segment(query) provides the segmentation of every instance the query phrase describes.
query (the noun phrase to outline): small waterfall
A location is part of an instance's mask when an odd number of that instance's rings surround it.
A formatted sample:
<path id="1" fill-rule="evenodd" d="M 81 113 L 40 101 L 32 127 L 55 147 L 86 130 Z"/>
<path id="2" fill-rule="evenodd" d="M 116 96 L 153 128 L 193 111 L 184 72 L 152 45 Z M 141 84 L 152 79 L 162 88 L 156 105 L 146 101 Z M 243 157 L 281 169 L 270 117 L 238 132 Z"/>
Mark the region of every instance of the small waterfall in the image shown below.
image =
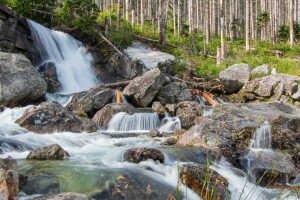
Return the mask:
<path id="1" fill-rule="evenodd" d="M 166 113 L 165 116 L 166 117 L 162 120 L 160 128 L 158 130 L 162 133 L 168 133 L 173 131 L 177 129 L 181 129 L 181 122 L 179 118 L 177 117 L 171 117 L 169 113 Z"/>
<path id="2" fill-rule="evenodd" d="M 69 94 L 84 91 L 97 84 L 97 79 L 92 67 L 93 60 L 92 55 L 88 53 L 81 43 L 69 35 L 65 33 L 58 31 L 51 30 L 33 21 L 28 20 L 32 32 L 32 36 L 35 44 L 35 48 L 40 57 L 39 64 L 36 66 L 39 67 L 44 64 L 50 62 L 54 63 L 56 68 L 58 79 L 61 84 L 61 89 L 60 93 L 65 93 Z"/>
<path id="3" fill-rule="evenodd" d="M 272 144 L 271 146 L 272 141 L 271 128 L 268 121 L 265 121 L 261 126 L 256 129 L 255 135 L 250 145 L 250 148 L 255 149 L 272 149 Z"/>
<path id="4" fill-rule="evenodd" d="M 123 132 L 132 131 L 143 131 L 156 130 L 158 129 L 160 125 L 160 121 L 159 117 L 157 113 L 136 113 L 132 115 L 130 115 L 124 112 L 119 112 L 121 113 L 116 114 L 110 121 L 108 125 L 108 131 L 119 131 Z"/>
<path id="5" fill-rule="evenodd" d="M 124 112 L 119 112 L 121 113 L 116 114 L 110 121 L 108 125 L 108 131 L 112 131 L 129 132 L 133 131 L 136 132 L 141 132 L 153 130 L 158 130 L 163 133 L 168 133 L 181 128 L 181 123 L 179 118 L 177 117 L 172 117 L 167 113 L 163 119 L 161 121 L 158 114 L 156 113 L 136 113 L 132 115 L 130 115 Z"/>

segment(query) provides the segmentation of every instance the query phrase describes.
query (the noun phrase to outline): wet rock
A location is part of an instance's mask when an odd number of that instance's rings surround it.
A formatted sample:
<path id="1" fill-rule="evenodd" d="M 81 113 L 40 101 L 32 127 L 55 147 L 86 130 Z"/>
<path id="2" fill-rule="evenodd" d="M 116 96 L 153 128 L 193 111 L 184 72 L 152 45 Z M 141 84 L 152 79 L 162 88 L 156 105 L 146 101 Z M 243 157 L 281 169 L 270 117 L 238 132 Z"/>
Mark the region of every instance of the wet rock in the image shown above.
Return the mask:
<path id="1" fill-rule="evenodd" d="M 31 160 L 63 160 L 64 158 L 69 156 L 68 152 L 67 152 L 61 147 L 57 144 L 53 144 L 48 146 L 35 149 L 30 152 L 26 159 Z"/>
<path id="2" fill-rule="evenodd" d="M 0 105 L 12 107 L 25 104 L 39 99 L 43 97 L 46 92 L 47 86 L 44 80 L 30 62 L 24 55 L 18 54 L 6 53 L 0 52 L 0 72 L 1 70 L 0 79 Z"/>
<path id="3" fill-rule="evenodd" d="M 253 138 L 257 127 L 261 126 L 265 121 L 269 121 L 271 127 L 272 141 L 272 147 L 294 156 L 292 158 L 295 165 L 299 165 L 299 161 L 300 155 L 298 149 L 299 138 L 298 134 L 300 131 L 300 110 L 296 107 L 285 103 L 275 102 L 273 103 L 225 104 L 215 107 L 212 114 L 208 117 L 198 121 L 197 125 L 196 125 L 191 128 L 182 136 L 178 142 L 179 145 L 196 146 L 204 147 L 204 148 L 218 151 L 232 163 L 239 165 L 239 160 L 240 152 L 244 152 L 249 147 L 251 139 Z"/>
<path id="4" fill-rule="evenodd" d="M 90 120 L 86 118 L 81 118 L 76 116 L 71 112 L 65 108 L 58 104 L 51 102 L 46 102 L 41 104 L 34 109 L 17 120 L 16 119 L 16 123 L 30 131 L 42 134 L 58 132 L 62 132 L 66 131 L 78 133 L 83 132 L 96 132 L 97 128 L 96 124 Z"/>
<path id="5" fill-rule="evenodd" d="M 202 109 L 200 105 L 197 102 L 193 101 L 185 101 L 183 102 L 182 102 L 177 105 L 177 109 L 176 113 L 179 118 L 181 122 L 182 127 L 187 129 L 194 125 L 193 121 L 194 121 L 196 117 L 201 115 L 202 113 Z"/>
<path id="6" fill-rule="evenodd" d="M 176 114 L 176 110 L 177 110 L 176 104 L 167 104 L 165 107 L 166 111 L 173 116 Z"/>
<path id="7" fill-rule="evenodd" d="M 175 136 L 180 136 L 184 134 L 187 130 L 185 129 L 178 129 L 174 131 L 173 134 Z"/>
<path id="8" fill-rule="evenodd" d="M 147 71 L 155 68 L 159 68 L 162 72 L 166 73 L 170 73 L 174 70 L 172 66 L 174 61 L 175 61 L 175 57 L 172 55 L 152 49 L 148 46 L 139 42 L 134 42 L 133 44 L 124 50 L 124 53 L 127 57 L 125 64 L 123 65 L 121 70 L 117 70 L 116 73 L 126 78 L 127 78 L 131 79 L 137 76 L 140 76 L 147 72 Z"/>
<path id="9" fill-rule="evenodd" d="M 250 151 L 247 157 L 249 157 L 251 161 L 250 166 L 251 166 L 250 170 L 253 177 L 261 186 L 266 187 L 266 186 L 270 187 L 278 185 L 286 185 L 296 178 L 298 173 L 293 163 L 292 158 L 289 154 L 284 154 L 280 152 L 276 151 L 266 150 L 260 151 Z"/>
<path id="10" fill-rule="evenodd" d="M 149 133 L 150 136 L 153 137 L 159 137 L 160 136 L 160 132 L 157 130 L 151 130 Z"/>
<path id="11" fill-rule="evenodd" d="M 156 149 L 150 148 L 137 148 L 133 149 L 130 149 L 125 152 L 123 156 L 123 159 L 126 161 L 136 163 L 150 159 L 163 163 L 164 163 L 164 156 L 162 152 Z"/>
<path id="12" fill-rule="evenodd" d="M 220 72 L 219 77 L 222 83 L 223 82 L 225 86 L 224 90 L 230 94 L 237 92 L 250 80 L 250 74 L 251 70 L 248 64 L 235 64 Z"/>
<path id="13" fill-rule="evenodd" d="M 67 192 L 65 193 L 63 193 L 51 195 L 46 195 L 39 197 L 33 198 L 33 200 L 90 200 L 90 198 L 89 198 L 85 195 L 79 193 Z"/>
<path id="14" fill-rule="evenodd" d="M 4 52 L 13 53 L 20 53 L 24 55 L 28 58 L 32 58 L 34 53 L 33 44 L 33 42 L 31 38 L 31 33 L 30 28 L 28 25 L 25 17 L 18 16 L 14 11 L 7 7 L 3 5 L 0 5 L 0 17 L 1 15 L 0 22 L 0 51 Z"/>
<path id="15" fill-rule="evenodd" d="M 270 75 L 271 71 L 268 65 L 267 64 L 263 64 L 263 65 L 257 67 L 253 69 L 251 73 L 251 77 L 255 77 L 256 78 L 265 76 Z"/>
<path id="16" fill-rule="evenodd" d="M 190 188 L 202 198 L 206 199 L 208 195 L 214 197 L 211 199 L 227 199 L 229 198 L 231 193 L 228 189 L 228 181 L 216 172 L 208 167 L 207 165 L 203 164 L 189 164 L 184 166 L 180 173 L 180 179 L 182 183 Z"/>
<path id="17" fill-rule="evenodd" d="M 0 198 L 7 199 L 12 199 L 17 197 L 19 192 L 19 174 L 17 170 L 17 164 L 16 160 L 13 160 L 13 159 L 9 157 L 5 159 L 0 159 Z"/>
<path id="18" fill-rule="evenodd" d="M 158 94 L 157 96 L 157 100 L 164 105 L 169 104 L 173 104 L 178 103 L 184 101 L 190 101 L 194 98 L 193 97 L 189 89 L 185 83 L 181 82 L 173 82 L 163 87 L 162 88 Z"/>
<path id="19" fill-rule="evenodd" d="M 167 138 L 163 143 L 162 141 L 161 145 L 171 146 L 176 144 L 178 139 L 175 137 L 171 137 L 169 138 Z"/>
<path id="20" fill-rule="evenodd" d="M 166 112 L 165 108 L 164 108 L 160 102 L 153 102 L 152 107 L 152 111 L 157 113 L 161 115 L 164 115 Z"/>
<path id="21" fill-rule="evenodd" d="M 40 73 L 44 79 L 47 85 L 47 92 L 52 93 L 58 91 L 61 86 L 61 85 L 58 79 L 56 68 L 55 64 L 52 62 L 47 62 L 49 63 L 45 63 L 38 68 L 40 69 L 38 69 Z"/>
<path id="22" fill-rule="evenodd" d="M 117 177 L 115 183 L 110 185 L 107 190 L 100 193 L 92 196 L 91 198 L 105 200 L 103 199 L 116 200 L 138 200 L 143 199 L 152 200 L 175 199 L 175 195 L 179 199 L 183 199 L 184 194 L 176 194 L 174 188 L 162 182 L 151 177 L 136 173 L 127 174 Z M 149 166 L 143 166 L 147 170 L 154 171 Z"/>
<path id="23" fill-rule="evenodd" d="M 115 91 L 111 89 L 100 86 L 97 87 L 93 88 L 92 88 L 88 91 L 76 94 L 73 96 L 71 101 L 67 106 L 71 111 L 80 110 L 84 111 L 89 115 L 87 116 L 93 117 L 96 112 L 102 108 L 107 104 L 110 103 L 115 95 Z"/>
<path id="24" fill-rule="evenodd" d="M 149 105 L 154 99 L 164 84 L 165 82 L 165 76 L 161 73 L 159 69 L 155 68 L 147 72 L 142 76 L 134 79 L 126 86 L 123 92 L 124 96 L 128 98 L 130 100 L 136 105 L 141 107 L 145 107 Z"/>
<path id="25" fill-rule="evenodd" d="M 297 91 L 293 93 L 291 97 L 295 100 L 298 101 L 300 101 L 300 85 L 298 85 Z"/>
<path id="26" fill-rule="evenodd" d="M 108 104 L 103 108 L 97 112 L 94 116 L 92 120 L 100 127 L 105 128 L 109 127 L 108 126 L 109 121 L 113 118 L 114 115 L 120 112 L 124 112 L 129 113 L 135 108 L 132 105 L 128 104 L 124 104 L 110 103 L 112 104 Z"/>

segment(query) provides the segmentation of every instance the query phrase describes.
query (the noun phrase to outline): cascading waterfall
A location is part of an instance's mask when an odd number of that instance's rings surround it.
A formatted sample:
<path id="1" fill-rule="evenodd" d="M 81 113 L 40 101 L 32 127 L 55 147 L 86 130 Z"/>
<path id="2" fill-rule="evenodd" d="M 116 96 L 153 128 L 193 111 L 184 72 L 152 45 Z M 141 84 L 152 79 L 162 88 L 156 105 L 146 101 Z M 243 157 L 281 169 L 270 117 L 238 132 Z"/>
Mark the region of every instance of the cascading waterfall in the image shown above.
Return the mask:
<path id="1" fill-rule="evenodd" d="M 124 112 L 119 112 L 121 113 L 116 114 L 110 121 L 108 125 L 108 131 L 130 132 L 141 132 L 153 130 L 158 130 L 161 132 L 171 132 L 175 130 L 176 129 L 180 129 L 181 125 L 180 121 L 178 117 L 172 117 L 171 118 L 169 114 L 166 114 L 162 121 L 160 119 L 158 114 L 156 113 L 136 113 L 131 115 Z"/>
<path id="2" fill-rule="evenodd" d="M 255 149 L 271 149 L 272 147 L 271 143 L 272 143 L 271 127 L 270 126 L 268 120 L 261 125 L 261 126 L 257 128 L 254 138 L 251 143 L 250 146 L 250 148 Z"/>
<path id="3" fill-rule="evenodd" d="M 249 151 L 245 158 L 247 161 L 246 171 L 251 181 L 254 182 L 256 181 L 256 173 L 253 167 L 255 161 L 257 156 L 258 156 L 265 153 L 272 153 L 272 138 L 271 129 L 270 125 L 268 121 L 265 121 L 263 124 L 256 129 L 254 137 L 251 141 L 249 147 Z"/>
<path id="4" fill-rule="evenodd" d="M 88 89 L 93 86 L 97 84 L 97 79 L 92 67 L 93 59 L 91 55 L 86 50 L 81 43 L 69 35 L 65 33 L 58 31 L 51 30 L 33 21 L 27 20 L 31 28 L 33 40 L 34 40 L 35 48 L 40 59 L 36 67 L 39 67 L 46 63 L 50 62 L 54 63 L 56 68 L 58 79 L 61 84 L 61 88 L 60 93 L 70 94 L 80 92 Z"/>

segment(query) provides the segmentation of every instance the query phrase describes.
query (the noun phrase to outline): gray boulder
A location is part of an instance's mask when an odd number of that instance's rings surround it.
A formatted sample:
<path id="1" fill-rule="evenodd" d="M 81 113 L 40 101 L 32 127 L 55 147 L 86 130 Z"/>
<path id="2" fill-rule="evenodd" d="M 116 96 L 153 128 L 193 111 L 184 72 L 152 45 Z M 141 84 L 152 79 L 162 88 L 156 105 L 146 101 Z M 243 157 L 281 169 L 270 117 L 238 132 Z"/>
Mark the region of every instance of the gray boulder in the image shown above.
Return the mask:
<path id="1" fill-rule="evenodd" d="M 158 114 L 163 115 L 166 113 L 166 110 L 160 102 L 153 102 L 152 106 L 152 110 L 153 112 L 157 112 Z"/>
<path id="2" fill-rule="evenodd" d="M 85 195 L 79 193 L 67 192 L 65 193 L 63 193 L 51 195 L 46 195 L 38 197 L 33 198 L 33 200 L 90 200 L 90 198 L 89 198 Z"/>
<path id="3" fill-rule="evenodd" d="M 194 125 L 194 121 L 196 117 L 201 116 L 202 112 L 202 107 L 197 102 L 193 101 L 185 101 L 183 102 L 182 102 L 177 105 L 177 109 L 176 113 L 179 118 L 181 122 L 181 126 L 184 128 L 188 128 L 187 129 Z"/>
<path id="4" fill-rule="evenodd" d="M 268 65 L 264 64 L 255 68 L 251 71 L 251 77 L 257 78 L 270 75 L 271 71 Z"/>
<path id="5" fill-rule="evenodd" d="M 164 163 L 164 157 L 163 153 L 159 150 L 151 148 L 136 148 L 134 149 L 130 149 L 125 152 L 123 156 L 123 159 L 126 161 L 136 163 L 150 159 Z"/>
<path id="6" fill-rule="evenodd" d="M 36 100 L 44 96 L 47 89 L 47 85 L 44 80 L 38 72 L 32 65 L 28 59 L 24 55 L 18 54 L 6 53 L 0 52 L 0 72 L 1 70 L 0 79 L 0 106 L 7 106 L 12 107 L 28 103 Z"/>
<path id="7" fill-rule="evenodd" d="M 115 95 L 115 91 L 109 88 L 106 88 L 102 86 L 98 86 L 87 91 L 76 94 L 72 97 L 72 99 L 68 105 L 66 106 L 72 111 L 82 111 L 86 113 L 91 117 L 93 117 L 96 112 L 102 108 L 107 104 L 112 102 L 112 100 Z"/>
<path id="8" fill-rule="evenodd" d="M 181 82 L 173 82 L 163 87 L 162 88 L 158 94 L 157 96 L 157 100 L 164 105 L 168 104 L 172 104 L 177 103 L 184 101 L 190 101 L 194 98 L 193 97 L 190 91 L 185 83 Z"/>
<path id="9" fill-rule="evenodd" d="M 148 46 L 139 42 L 134 42 L 133 44 L 124 50 L 124 53 L 127 57 L 127 64 L 123 66 L 122 72 L 123 72 L 121 75 L 126 78 L 132 79 L 133 78 L 137 76 L 141 76 L 142 75 L 148 71 L 155 68 L 159 68 L 162 72 L 167 73 L 171 73 L 173 68 L 172 66 L 175 60 L 174 56 L 166 53 L 155 50 L 154 50 Z"/>
<path id="10" fill-rule="evenodd" d="M 77 133 L 84 132 L 96 132 L 97 128 L 96 124 L 90 120 L 86 118 L 81 118 L 76 116 L 70 111 L 58 104 L 51 102 L 46 102 L 41 104 L 37 107 L 17 120 L 16 119 L 16 123 L 30 131 L 42 134 L 68 131 Z"/>
<path id="11" fill-rule="evenodd" d="M 220 72 L 219 77 L 219 78 L 224 85 L 225 86 L 224 90 L 230 94 L 237 92 L 250 80 L 250 76 L 251 70 L 249 65 L 245 64 L 235 64 Z"/>
<path id="12" fill-rule="evenodd" d="M 49 63 L 45 63 L 38 68 L 40 69 L 38 69 L 40 73 L 46 82 L 47 84 L 47 92 L 52 93 L 58 91 L 61 86 L 61 85 L 58 79 L 56 68 L 55 64 L 51 62 L 47 62 Z"/>
<path id="13" fill-rule="evenodd" d="M 154 99 L 161 89 L 165 82 L 165 77 L 160 71 L 157 67 L 147 72 L 142 76 L 134 79 L 126 86 L 123 92 L 124 96 L 128 98 L 130 100 L 136 105 L 141 107 L 145 107 L 149 105 Z"/>
<path id="14" fill-rule="evenodd" d="M 69 156 L 68 152 L 64 150 L 64 149 L 57 144 L 53 144 L 45 147 L 35 149 L 30 152 L 26 159 L 31 160 L 62 160 L 66 157 L 70 157 Z"/>

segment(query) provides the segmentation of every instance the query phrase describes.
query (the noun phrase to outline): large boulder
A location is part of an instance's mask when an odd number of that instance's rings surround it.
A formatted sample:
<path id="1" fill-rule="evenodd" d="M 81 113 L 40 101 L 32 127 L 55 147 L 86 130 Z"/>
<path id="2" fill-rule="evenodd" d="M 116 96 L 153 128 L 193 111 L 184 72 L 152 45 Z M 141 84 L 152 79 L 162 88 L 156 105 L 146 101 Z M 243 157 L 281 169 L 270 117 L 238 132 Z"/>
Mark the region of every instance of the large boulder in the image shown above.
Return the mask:
<path id="1" fill-rule="evenodd" d="M 250 76 L 251 70 L 250 66 L 246 64 L 235 64 L 220 72 L 219 77 L 222 83 L 224 84 L 225 88 L 224 88 L 227 93 L 231 94 L 237 92 L 250 80 Z"/>
<path id="2" fill-rule="evenodd" d="M 19 174 L 17 170 L 17 162 L 9 157 L 5 159 L 0 159 L 0 199 L 13 199 L 17 197 L 19 192 Z"/>
<path id="3" fill-rule="evenodd" d="M 232 163 L 237 164 L 239 163 L 240 152 L 245 152 L 249 147 L 257 128 L 258 128 L 267 121 L 269 122 L 272 136 L 272 148 L 288 153 L 293 156 L 293 161 L 296 166 L 300 164 L 299 142 L 300 122 L 300 112 L 299 108 L 281 102 L 276 102 L 272 103 L 228 104 L 220 105 L 214 108 L 213 113 L 208 117 L 203 117 L 202 120 L 198 119 L 197 124 L 187 131 L 180 139 L 178 145 L 198 146 L 213 150 L 219 151 L 223 155 L 229 159 Z"/>
<path id="4" fill-rule="evenodd" d="M 28 103 L 36 100 L 44 96 L 47 90 L 47 86 L 44 80 L 40 75 L 37 70 L 33 67 L 31 63 L 25 56 L 21 54 L 17 54 L 7 53 L 0 52 L 0 72 L 1 70 L 0 79 L 0 106 L 8 106 L 12 107 Z"/>
<path id="5" fill-rule="evenodd" d="M 66 151 L 61 147 L 57 144 L 53 144 L 48 146 L 35 149 L 31 151 L 28 155 L 26 159 L 31 160 L 63 160 L 64 158 L 69 156 L 68 152 Z"/>
<path id="6" fill-rule="evenodd" d="M 177 103 L 184 101 L 190 101 L 194 98 L 193 97 L 186 84 L 182 82 L 173 82 L 163 87 L 162 88 L 158 94 L 157 96 L 157 100 L 164 105 L 168 104 L 172 104 Z"/>
<path id="7" fill-rule="evenodd" d="M 133 149 L 130 149 L 125 152 L 123 156 L 123 159 L 126 161 L 136 163 L 150 159 L 163 163 L 164 163 L 164 156 L 162 152 L 156 149 L 150 148 L 137 148 Z"/>
<path id="8" fill-rule="evenodd" d="M 33 198 L 33 200 L 90 200 L 90 198 L 89 198 L 85 195 L 79 193 L 69 192 L 65 192 L 67 193 L 63 193 L 51 195 L 46 195 L 38 197 Z"/>
<path id="9" fill-rule="evenodd" d="M 125 78 L 131 79 L 137 76 L 141 76 L 148 71 L 154 68 L 159 68 L 162 72 L 167 73 L 172 73 L 174 68 L 172 67 L 175 60 L 174 56 L 166 53 L 155 50 L 146 45 L 139 42 L 134 42 L 133 44 L 124 50 L 125 58 L 121 61 L 121 65 L 117 65 L 109 70 Z"/>
<path id="10" fill-rule="evenodd" d="M 165 76 L 164 76 L 158 68 L 156 68 L 147 72 L 142 76 L 134 79 L 126 86 L 123 92 L 124 96 L 126 97 L 138 106 L 145 107 L 149 105 L 154 99 L 164 84 L 166 80 Z"/>
<path id="11" fill-rule="evenodd" d="M 202 108 L 199 103 L 198 103 L 194 101 L 183 101 L 177 105 L 177 109 L 176 113 L 179 118 L 181 122 L 181 126 L 184 128 L 188 128 L 187 129 L 194 125 L 194 121 L 196 117 L 200 116 L 202 113 Z"/>
<path id="12" fill-rule="evenodd" d="M 100 127 L 104 128 L 108 128 L 108 124 L 111 119 L 112 119 L 114 115 L 120 112 L 124 112 L 129 113 L 135 108 L 130 104 L 124 104 L 110 103 L 112 104 L 108 104 L 103 108 L 97 112 L 94 116 L 92 120 Z"/>
<path id="13" fill-rule="evenodd" d="M 157 113 L 161 115 L 164 115 L 166 112 L 166 110 L 163 105 L 159 102 L 153 102 L 152 107 L 152 111 Z"/>
<path id="14" fill-rule="evenodd" d="M 106 88 L 102 86 L 98 86 L 98 87 L 93 88 L 85 92 L 82 92 L 74 95 L 71 100 L 67 107 L 68 108 L 73 111 L 82 111 L 86 113 L 91 117 L 93 117 L 96 112 L 102 108 L 107 104 L 112 102 L 112 100 L 115 95 L 115 91 L 109 88 Z"/>
<path id="15" fill-rule="evenodd" d="M 26 57 L 31 58 L 32 58 L 34 50 L 33 49 L 33 42 L 31 39 L 31 32 L 25 17 L 18 16 L 16 13 L 7 7 L 3 5 L 0 5 L 0 51 L 4 52 L 13 53 L 20 53 L 26 55 Z"/>
<path id="16" fill-rule="evenodd" d="M 203 199 L 205 199 L 209 196 L 213 199 L 229 199 L 231 193 L 228 188 L 228 181 L 216 172 L 213 170 L 209 168 L 209 165 L 201 164 L 187 164 L 189 165 L 184 165 L 180 173 L 180 179 L 183 184 L 189 187 Z"/>
<path id="17" fill-rule="evenodd" d="M 71 112 L 57 103 L 50 102 L 46 102 L 41 104 L 34 109 L 17 120 L 16 119 L 16 123 L 30 131 L 42 134 L 58 132 L 62 132 L 66 131 L 79 133 L 82 132 L 96 132 L 97 128 L 96 124 L 90 120 L 85 118 L 81 118 L 76 116 Z"/>
<path id="18" fill-rule="evenodd" d="M 251 71 L 251 78 L 257 78 L 270 75 L 271 71 L 268 65 L 266 64 L 264 64 L 255 68 Z"/>
<path id="19" fill-rule="evenodd" d="M 47 84 L 47 92 L 52 93 L 57 92 L 61 86 L 61 85 L 58 79 L 57 72 L 56 68 L 55 63 L 51 62 L 47 62 L 40 66 L 38 70 L 44 79 Z"/>
<path id="20" fill-rule="evenodd" d="M 241 90 L 237 96 L 236 101 L 239 102 L 244 102 L 253 101 L 257 99 L 262 100 L 270 100 L 275 101 L 282 100 L 284 96 L 288 97 L 289 99 L 293 99 L 300 102 L 300 87 L 299 83 L 300 81 L 300 77 L 283 74 L 277 74 L 275 75 L 266 76 L 261 78 L 257 78 L 249 82 L 245 85 L 245 89 Z"/>

